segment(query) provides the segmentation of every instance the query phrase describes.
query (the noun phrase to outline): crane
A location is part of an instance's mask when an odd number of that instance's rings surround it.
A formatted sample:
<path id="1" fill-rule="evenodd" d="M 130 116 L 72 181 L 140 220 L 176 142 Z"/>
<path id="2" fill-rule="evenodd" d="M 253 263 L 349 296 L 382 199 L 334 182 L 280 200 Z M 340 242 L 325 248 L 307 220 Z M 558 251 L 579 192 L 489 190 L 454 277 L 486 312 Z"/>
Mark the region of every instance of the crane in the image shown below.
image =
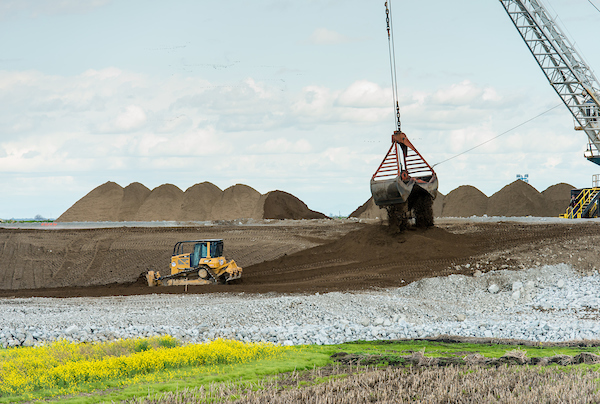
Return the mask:
<path id="1" fill-rule="evenodd" d="M 391 138 L 392 144 L 388 152 L 371 179 L 370 188 L 374 203 L 381 208 L 386 208 L 390 228 L 401 231 L 407 227 L 409 216 L 414 216 L 416 227 L 428 227 L 433 226 L 433 200 L 437 197 L 438 181 L 436 173 L 410 141 L 407 136 L 401 129 L 400 112 L 397 85 L 395 55 L 393 43 L 393 31 L 391 13 L 391 1 L 389 7 L 385 1 L 387 30 L 389 49 L 393 99 L 396 112 L 396 129 Z"/>
<path id="2" fill-rule="evenodd" d="M 576 130 L 584 131 L 588 139 L 588 146 L 583 156 L 593 163 L 600 165 L 600 85 L 592 70 L 539 0 L 499 0 L 549 82 L 573 116 Z M 597 217 L 599 212 L 600 187 L 598 175 L 595 178 L 594 187 L 572 191 L 572 201 L 563 218 Z"/>

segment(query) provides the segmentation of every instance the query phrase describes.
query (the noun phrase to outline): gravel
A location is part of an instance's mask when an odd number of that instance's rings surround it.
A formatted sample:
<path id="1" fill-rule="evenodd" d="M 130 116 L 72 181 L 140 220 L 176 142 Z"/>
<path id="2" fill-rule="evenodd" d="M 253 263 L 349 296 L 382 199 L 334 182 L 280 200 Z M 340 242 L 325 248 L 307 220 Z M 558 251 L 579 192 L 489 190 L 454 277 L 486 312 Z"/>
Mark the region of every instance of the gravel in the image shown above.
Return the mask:
<path id="1" fill-rule="evenodd" d="M 562 264 L 515 271 L 504 270 L 480 274 L 476 277 L 458 275 L 420 280 L 401 288 L 362 292 L 303 295 L 248 294 L 172 295 L 57 299 L 49 298 L 0 298 L 0 347 L 34 346 L 61 339 L 84 342 L 107 341 L 124 338 L 170 335 L 185 342 L 201 342 L 221 338 L 249 341 L 268 341 L 285 345 L 314 344 L 331 344 L 357 340 L 383 340 L 448 335 L 558 342 L 571 340 L 600 339 L 600 277 L 597 272 L 582 277 L 568 265 Z"/>

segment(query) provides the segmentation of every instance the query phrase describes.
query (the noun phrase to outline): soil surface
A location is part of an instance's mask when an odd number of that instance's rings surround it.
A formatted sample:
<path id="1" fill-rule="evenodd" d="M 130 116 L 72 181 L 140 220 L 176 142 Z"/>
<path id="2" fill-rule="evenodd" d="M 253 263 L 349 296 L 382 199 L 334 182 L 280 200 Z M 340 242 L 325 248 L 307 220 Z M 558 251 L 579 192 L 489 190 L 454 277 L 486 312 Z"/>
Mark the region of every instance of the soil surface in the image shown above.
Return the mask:
<path id="1" fill-rule="evenodd" d="M 53 297 L 131 295 L 157 293 L 306 293 L 357 290 L 402 286 L 419 279 L 457 273 L 469 275 L 499 269 L 516 269 L 545 264 L 568 263 L 585 273 L 596 269 L 596 247 L 600 241 L 600 225 L 596 223 L 537 224 L 513 222 L 495 223 L 439 221 L 434 228 L 407 231 L 401 234 L 393 234 L 375 221 L 371 224 L 333 220 L 294 221 L 287 225 L 218 225 L 198 227 L 158 228 L 115 228 L 76 230 L 42 230 L 0 229 L 0 297 L 44 296 Z M 147 287 L 140 274 L 149 269 L 167 272 L 170 255 L 175 241 L 222 237 L 225 242 L 225 255 L 244 268 L 243 278 L 239 284 L 187 287 Z"/>

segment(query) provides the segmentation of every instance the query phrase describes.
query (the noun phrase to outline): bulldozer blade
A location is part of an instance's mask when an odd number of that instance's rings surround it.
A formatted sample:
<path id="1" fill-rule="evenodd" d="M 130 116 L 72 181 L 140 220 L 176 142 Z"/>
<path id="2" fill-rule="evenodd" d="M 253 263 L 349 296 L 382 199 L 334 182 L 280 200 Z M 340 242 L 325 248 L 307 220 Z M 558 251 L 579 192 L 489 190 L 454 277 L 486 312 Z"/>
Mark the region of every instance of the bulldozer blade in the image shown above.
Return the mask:
<path id="1" fill-rule="evenodd" d="M 149 287 L 152 287 L 157 286 L 157 281 L 156 276 L 154 271 L 149 271 L 146 273 L 146 277 L 147 281 Z"/>

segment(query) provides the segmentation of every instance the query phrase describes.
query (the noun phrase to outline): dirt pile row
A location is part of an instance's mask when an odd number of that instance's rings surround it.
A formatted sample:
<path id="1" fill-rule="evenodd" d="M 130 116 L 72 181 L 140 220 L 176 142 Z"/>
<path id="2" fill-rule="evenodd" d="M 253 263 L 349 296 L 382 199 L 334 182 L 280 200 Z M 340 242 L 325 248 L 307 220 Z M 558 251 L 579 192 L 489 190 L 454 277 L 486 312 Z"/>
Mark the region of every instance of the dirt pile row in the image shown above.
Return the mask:
<path id="1" fill-rule="evenodd" d="M 438 194 L 433 207 L 435 217 L 465 217 L 486 215 L 491 216 L 521 216 L 554 217 L 564 213 L 569 204 L 571 190 L 575 188 L 569 184 L 561 183 L 552 186 L 540 193 L 531 185 L 523 181 L 517 180 L 501 189 L 490 197 L 488 197 L 478 189 L 469 185 L 460 186 L 446 195 Z M 366 219 L 385 218 L 386 212 L 375 205 L 372 198 L 349 216 Z"/>
<path id="2" fill-rule="evenodd" d="M 196 184 L 184 191 L 171 184 L 164 184 L 152 190 L 137 182 L 131 184 L 124 188 L 113 182 L 108 182 L 97 187 L 82 198 L 60 216 L 56 221 L 63 222 L 137 221 L 197 221 L 247 219 L 314 219 L 327 218 L 324 214 L 310 210 L 306 204 L 291 194 L 281 191 L 274 191 L 262 194 L 247 185 L 237 184 L 224 190 L 209 182 Z"/>

